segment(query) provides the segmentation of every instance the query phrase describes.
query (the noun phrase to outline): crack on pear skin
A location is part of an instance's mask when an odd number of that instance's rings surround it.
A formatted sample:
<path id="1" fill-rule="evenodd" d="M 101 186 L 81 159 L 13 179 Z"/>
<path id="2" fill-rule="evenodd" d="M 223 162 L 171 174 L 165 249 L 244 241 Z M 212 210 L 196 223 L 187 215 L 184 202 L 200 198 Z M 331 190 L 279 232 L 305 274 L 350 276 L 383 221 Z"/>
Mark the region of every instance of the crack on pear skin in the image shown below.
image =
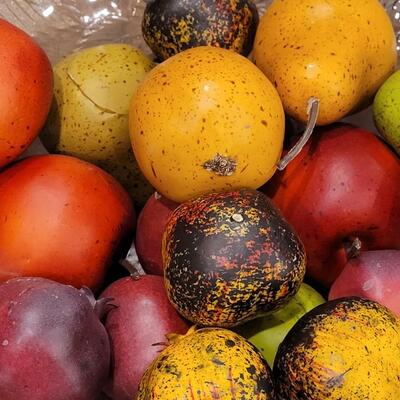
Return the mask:
<path id="1" fill-rule="evenodd" d="M 116 115 L 120 117 L 124 117 L 128 115 L 129 114 L 122 114 L 110 109 L 103 107 L 102 106 L 98 104 L 92 99 L 84 92 L 79 84 L 72 76 L 69 71 L 66 71 L 67 76 L 76 87 L 81 94 L 88 100 L 97 108 L 101 111 L 105 113 Z"/>

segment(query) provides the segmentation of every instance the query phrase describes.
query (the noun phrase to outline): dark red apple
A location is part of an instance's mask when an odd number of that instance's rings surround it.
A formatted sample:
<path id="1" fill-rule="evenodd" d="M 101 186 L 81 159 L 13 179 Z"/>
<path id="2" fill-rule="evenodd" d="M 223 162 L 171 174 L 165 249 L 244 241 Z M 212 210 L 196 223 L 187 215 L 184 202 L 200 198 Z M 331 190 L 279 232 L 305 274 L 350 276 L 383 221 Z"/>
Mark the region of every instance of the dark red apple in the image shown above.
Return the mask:
<path id="1" fill-rule="evenodd" d="M 360 244 L 363 250 L 400 249 L 400 159 L 377 137 L 372 133 L 348 124 L 338 124 L 324 130 L 314 133 L 309 142 L 284 171 L 276 174 L 263 190 L 272 198 L 287 220 L 295 229 L 304 243 L 308 258 L 307 275 L 328 288 L 342 271 L 347 259 L 346 252 L 353 252 L 352 248 Z"/>
<path id="2" fill-rule="evenodd" d="M 0 400 L 92 400 L 97 398 L 109 374 L 110 360 L 110 345 L 106 330 L 100 321 L 103 307 L 107 301 L 96 302 L 89 289 L 81 290 L 43 278 L 14 278 L 0 285 Z"/>
<path id="3" fill-rule="evenodd" d="M 154 193 L 147 201 L 139 216 L 137 225 L 135 245 L 138 257 L 144 270 L 150 274 L 163 275 L 163 267 L 161 251 L 162 245 L 162 239 L 165 227 L 168 220 L 172 213 L 179 204 L 174 202 Z"/>
<path id="4" fill-rule="evenodd" d="M 108 313 L 105 323 L 111 341 L 112 359 L 112 372 L 110 381 L 105 390 L 106 394 L 114 400 L 131 400 L 135 397 L 141 377 L 150 364 L 165 347 L 161 344 L 167 342 L 166 335 L 173 333 L 185 334 L 189 326 L 178 314 L 170 303 L 167 297 L 162 276 L 146 275 L 137 280 L 130 277 L 120 279 L 109 286 L 100 297 L 105 298 L 113 297 L 113 304 L 118 307 Z"/>
<path id="5" fill-rule="evenodd" d="M 350 259 L 339 276 L 332 285 L 329 295 L 329 300 L 350 296 L 358 296 L 373 300 L 378 302 L 390 309 L 400 317 L 400 250 L 378 250 L 376 251 L 368 251 L 360 253 L 357 257 Z"/>

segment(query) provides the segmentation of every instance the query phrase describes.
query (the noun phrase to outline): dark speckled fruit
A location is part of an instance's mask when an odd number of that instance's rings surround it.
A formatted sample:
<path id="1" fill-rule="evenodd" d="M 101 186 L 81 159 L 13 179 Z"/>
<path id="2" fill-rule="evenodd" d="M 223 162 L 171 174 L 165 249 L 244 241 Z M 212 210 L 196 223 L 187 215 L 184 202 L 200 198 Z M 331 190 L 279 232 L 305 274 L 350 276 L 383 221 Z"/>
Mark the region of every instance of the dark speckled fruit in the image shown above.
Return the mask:
<path id="1" fill-rule="evenodd" d="M 375 302 L 357 297 L 348 297 L 332 301 L 319 306 L 303 316 L 290 331 L 280 346 L 274 362 L 274 372 L 278 400 L 359 400 L 363 399 L 378 400 L 398 399 L 400 394 L 400 320 L 386 308 Z"/>
<path id="2" fill-rule="evenodd" d="M 142 30 L 145 40 L 159 60 L 164 60 L 171 56 L 189 48 L 208 45 L 230 49 L 247 56 L 251 51 L 259 19 L 257 8 L 252 0 L 148 0 L 142 24 Z"/>
<path id="3" fill-rule="evenodd" d="M 240 190 L 238 191 L 206 195 L 184 203 L 175 210 L 168 222 L 163 241 L 163 259 L 165 270 L 165 283 L 170 301 L 183 316 L 198 325 L 207 326 L 231 327 L 283 306 L 298 290 L 305 274 L 305 254 L 303 245 L 291 227 L 283 218 L 270 199 L 261 193 L 253 190 Z"/>

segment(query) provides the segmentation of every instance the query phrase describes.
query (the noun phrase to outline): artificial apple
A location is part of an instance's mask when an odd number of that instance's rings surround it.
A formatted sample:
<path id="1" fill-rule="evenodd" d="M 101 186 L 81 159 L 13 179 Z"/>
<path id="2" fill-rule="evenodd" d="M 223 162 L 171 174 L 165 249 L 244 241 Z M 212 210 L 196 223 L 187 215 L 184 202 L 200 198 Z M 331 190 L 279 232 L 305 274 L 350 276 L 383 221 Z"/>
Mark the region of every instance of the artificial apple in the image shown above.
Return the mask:
<path id="1" fill-rule="evenodd" d="M 135 221 L 135 214 L 129 196 L 115 180 L 103 170 L 91 164 L 73 157 L 58 155 L 31 156 L 0 172 L 0 282 L 18 276 L 39 276 L 70 284 L 79 288 L 84 285 L 96 290 L 101 286 L 106 270 L 110 264 L 114 253 L 123 239 L 133 228 Z"/>
<path id="2" fill-rule="evenodd" d="M 236 329 L 238 333 L 246 338 L 257 347 L 270 366 L 273 366 L 275 356 L 279 346 L 289 331 L 300 318 L 306 313 L 325 301 L 321 295 L 309 285 L 303 283 L 299 290 L 291 300 L 281 309 L 265 316 L 248 322 Z"/>
<path id="3" fill-rule="evenodd" d="M 144 270 L 150 274 L 163 275 L 162 248 L 162 238 L 168 220 L 171 215 L 178 204 L 154 192 L 148 200 L 139 215 L 136 232 L 136 238 L 135 242 L 137 254 Z"/>
<path id="4" fill-rule="evenodd" d="M 134 399 L 142 376 L 146 369 L 164 348 L 168 341 L 166 335 L 175 333 L 180 334 L 185 334 L 189 326 L 178 314 L 169 302 L 164 287 L 163 278 L 159 276 L 145 275 L 136 280 L 130 277 L 120 279 L 109 286 L 102 294 L 100 298 L 113 298 L 113 304 L 118 307 L 108 313 L 105 323 L 111 342 L 113 369 L 110 380 L 105 390 L 108 395 L 114 400 L 130 400 Z"/>
<path id="5" fill-rule="evenodd" d="M 307 272 L 309 276 L 328 288 L 341 272 L 347 260 L 347 256 L 360 247 L 364 250 L 383 249 L 400 249 L 400 161 L 391 149 L 372 133 L 348 124 L 338 124 L 314 134 L 309 142 L 283 172 L 278 173 L 264 189 L 280 209 L 288 222 L 292 224 L 305 246 L 308 257 Z"/>
<path id="6" fill-rule="evenodd" d="M 53 89 L 53 77 L 50 62 L 45 53 L 29 35 L 0 17 L 0 144 L 0 168 L 14 160 L 25 151 L 35 138 L 44 124 L 51 104 Z"/>
<path id="7" fill-rule="evenodd" d="M 329 295 L 329 300 L 349 296 L 358 296 L 370 299 L 378 302 L 387 307 L 400 317 L 400 250 L 377 250 L 362 252 L 356 257 L 349 260 L 341 273 L 332 286 Z"/>

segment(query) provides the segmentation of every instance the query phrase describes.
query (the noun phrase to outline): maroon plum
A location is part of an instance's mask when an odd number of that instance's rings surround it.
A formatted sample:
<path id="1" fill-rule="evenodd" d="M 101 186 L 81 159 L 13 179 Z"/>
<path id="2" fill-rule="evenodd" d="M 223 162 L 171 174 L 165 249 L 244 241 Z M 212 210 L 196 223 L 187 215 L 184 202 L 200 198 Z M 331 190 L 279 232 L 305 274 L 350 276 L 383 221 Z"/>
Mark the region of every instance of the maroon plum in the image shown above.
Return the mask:
<path id="1" fill-rule="evenodd" d="M 178 204 L 159 195 L 155 192 L 147 201 L 139 216 L 138 221 L 136 235 L 136 250 L 143 269 L 150 274 L 163 275 L 163 267 L 161 251 L 162 245 L 162 239 L 166 224 Z"/>
<path id="2" fill-rule="evenodd" d="M 107 300 L 96 302 L 89 289 L 81 290 L 43 278 L 14 278 L 0 285 L 0 400 L 93 400 L 98 396 L 108 376 L 110 360 L 110 346 L 106 331 L 99 318 L 103 307 L 107 307 Z"/>
<path id="3" fill-rule="evenodd" d="M 349 260 L 341 273 L 332 286 L 329 295 L 329 300 L 350 296 L 358 296 L 379 302 L 387 307 L 400 317 L 400 250 L 378 250 L 362 252 L 357 257 Z"/>
<path id="4" fill-rule="evenodd" d="M 189 326 L 178 314 L 168 300 L 162 277 L 153 275 L 146 275 L 137 280 L 130 277 L 120 279 L 109 286 L 100 297 L 107 298 L 112 297 L 117 308 L 113 309 L 108 313 L 105 324 L 111 340 L 112 360 L 112 373 L 111 379 L 105 391 L 113 400 L 134 400 L 142 374 L 165 346 L 161 344 L 167 342 L 167 335 L 172 333 L 185 334 Z"/>

